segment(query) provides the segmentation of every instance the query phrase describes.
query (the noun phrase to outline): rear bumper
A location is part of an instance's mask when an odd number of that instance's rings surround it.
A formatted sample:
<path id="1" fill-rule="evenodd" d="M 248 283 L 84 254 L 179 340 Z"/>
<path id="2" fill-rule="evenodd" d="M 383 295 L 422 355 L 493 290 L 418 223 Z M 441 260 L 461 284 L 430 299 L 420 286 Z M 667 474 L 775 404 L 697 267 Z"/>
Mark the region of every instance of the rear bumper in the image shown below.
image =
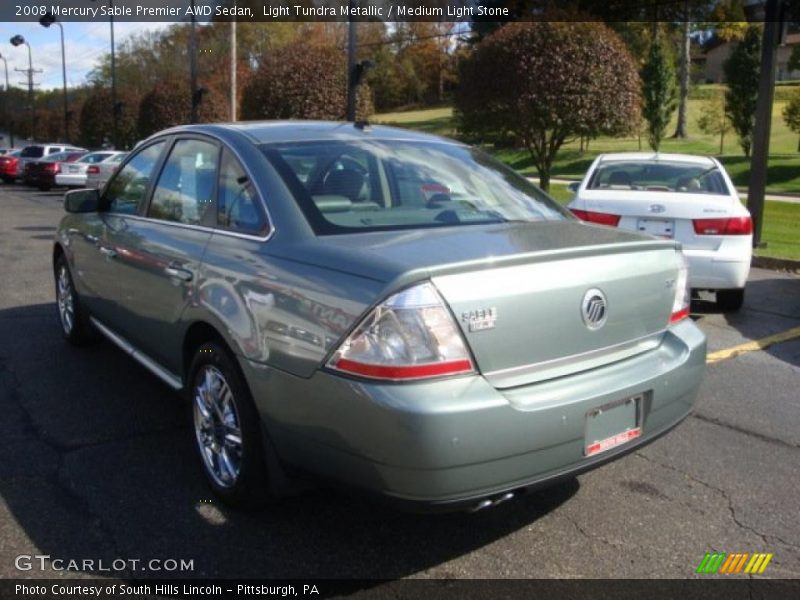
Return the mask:
<path id="1" fill-rule="evenodd" d="M 689 266 L 689 284 L 691 288 L 712 290 L 744 288 L 750 271 L 751 251 L 749 247 L 743 250 L 739 249 L 734 253 L 724 254 L 718 251 L 708 251 L 687 249 L 683 250 Z"/>
<path id="2" fill-rule="evenodd" d="M 61 186 L 79 186 L 83 187 L 86 183 L 86 174 L 68 174 L 60 173 L 55 176 L 55 181 L 56 185 Z"/>
<path id="3" fill-rule="evenodd" d="M 591 469 L 649 442 L 677 425 L 691 411 L 705 368 L 705 337 L 692 321 L 686 320 L 669 329 L 658 349 L 601 368 L 532 385 L 503 390 L 495 389 L 480 375 L 424 383 L 395 385 L 357 381 L 320 371 L 308 379 L 297 378 L 259 364 L 246 362 L 242 364 L 267 430 L 281 459 L 290 464 L 329 479 L 423 508 L 456 509 L 508 491 L 543 485 Z M 600 405 L 642 394 L 642 437 L 600 455 L 584 457 L 586 413 Z"/>

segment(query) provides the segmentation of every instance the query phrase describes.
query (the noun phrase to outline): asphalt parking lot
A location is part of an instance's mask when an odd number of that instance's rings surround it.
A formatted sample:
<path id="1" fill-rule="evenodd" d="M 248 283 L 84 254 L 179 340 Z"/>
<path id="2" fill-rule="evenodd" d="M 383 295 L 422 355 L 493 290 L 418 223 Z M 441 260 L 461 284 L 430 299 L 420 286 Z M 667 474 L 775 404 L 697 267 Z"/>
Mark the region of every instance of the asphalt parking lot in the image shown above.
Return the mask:
<path id="1" fill-rule="evenodd" d="M 432 516 L 408 515 L 346 494 L 317 489 L 261 513 L 234 513 L 213 502 L 193 452 L 185 409 L 177 397 L 157 379 L 105 341 L 83 350 L 71 348 L 62 341 L 53 298 L 50 242 L 62 213 L 61 194 L 5 185 L 0 190 L 0 448 L 5 459 L 0 462 L 0 577 L 93 576 L 89 573 L 20 571 L 14 567 L 18 555 L 46 555 L 67 560 L 162 559 L 193 560 L 193 572 L 122 571 L 121 576 L 364 578 L 692 577 L 706 552 L 767 552 L 775 555 L 762 577 L 800 578 L 800 392 L 800 337 L 741 354 L 722 351 L 708 368 L 696 412 L 677 429 L 642 450 L 561 486 L 522 497 L 481 513 Z M 716 313 L 713 304 L 701 299 L 693 305 L 694 316 L 707 335 L 712 353 L 800 327 L 800 276 L 753 269 L 743 312 L 729 317 Z"/>

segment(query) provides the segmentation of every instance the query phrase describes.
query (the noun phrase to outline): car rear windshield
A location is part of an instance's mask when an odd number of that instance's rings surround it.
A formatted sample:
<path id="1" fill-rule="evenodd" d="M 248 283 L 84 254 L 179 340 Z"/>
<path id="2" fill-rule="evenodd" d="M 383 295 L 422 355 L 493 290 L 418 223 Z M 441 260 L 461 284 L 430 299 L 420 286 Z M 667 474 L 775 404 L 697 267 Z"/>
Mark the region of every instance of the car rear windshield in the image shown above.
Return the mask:
<path id="1" fill-rule="evenodd" d="M 716 166 L 684 162 L 646 161 L 612 161 L 601 163 L 594 172 L 586 188 L 592 190 L 627 190 L 722 195 L 729 195 L 730 191 L 721 172 Z"/>
<path id="2" fill-rule="evenodd" d="M 538 188 L 512 170 L 477 150 L 448 143 L 371 140 L 367 141 L 323 141 L 262 145 L 262 150 L 284 179 L 317 234 L 330 234 L 445 226 L 455 226 L 522 221 L 558 220 L 570 218 L 558 204 Z"/>
<path id="3" fill-rule="evenodd" d="M 44 156 L 44 146 L 28 146 L 23 149 L 20 156 L 23 158 L 39 158 Z"/>

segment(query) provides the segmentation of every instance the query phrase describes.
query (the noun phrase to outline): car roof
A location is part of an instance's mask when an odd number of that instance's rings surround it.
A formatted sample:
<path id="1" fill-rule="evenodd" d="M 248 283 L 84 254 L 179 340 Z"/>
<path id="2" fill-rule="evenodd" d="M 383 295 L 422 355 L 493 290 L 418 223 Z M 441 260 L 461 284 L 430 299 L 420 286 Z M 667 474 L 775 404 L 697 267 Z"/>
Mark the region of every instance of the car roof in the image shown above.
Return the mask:
<path id="1" fill-rule="evenodd" d="M 714 160 L 706 156 L 683 154 L 629 152 L 625 153 L 615 153 L 603 154 L 598 157 L 598 164 L 605 162 L 630 161 L 635 162 L 639 161 L 656 162 L 679 162 L 690 163 L 707 166 L 715 166 L 716 164 Z"/>
<path id="2" fill-rule="evenodd" d="M 224 123 L 186 125 L 172 128 L 158 134 L 168 133 L 189 132 L 214 134 L 237 133 L 246 137 L 254 144 L 271 143 L 334 140 L 391 140 L 435 142 L 462 145 L 458 142 L 442 137 L 388 126 L 371 124 L 358 125 L 350 122 L 310 121 L 301 121 L 271 121 Z"/>

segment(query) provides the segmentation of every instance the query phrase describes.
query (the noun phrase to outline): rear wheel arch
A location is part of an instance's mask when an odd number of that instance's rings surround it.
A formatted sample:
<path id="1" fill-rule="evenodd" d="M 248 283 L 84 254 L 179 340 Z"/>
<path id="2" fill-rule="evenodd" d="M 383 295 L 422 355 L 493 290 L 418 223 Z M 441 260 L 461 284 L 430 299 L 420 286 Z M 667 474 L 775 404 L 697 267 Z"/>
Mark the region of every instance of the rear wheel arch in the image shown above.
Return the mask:
<path id="1" fill-rule="evenodd" d="M 54 269 L 59 258 L 60 258 L 66 254 L 61 244 L 59 243 L 55 243 L 53 248 L 52 257 L 52 265 Z"/>
<path id="2" fill-rule="evenodd" d="M 188 386 L 189 371 L 195 353 L 199 347 L 208 342 L 212 342 L 216 343 L 226 350 L 235 363 L 239 364 L 235 359 L 235 355 L 224 338 L 215 327 L 204 321 L 195 321 L 188 328 L 184 337 L 182 349 L 182 371 L 184 382 Z"/>

